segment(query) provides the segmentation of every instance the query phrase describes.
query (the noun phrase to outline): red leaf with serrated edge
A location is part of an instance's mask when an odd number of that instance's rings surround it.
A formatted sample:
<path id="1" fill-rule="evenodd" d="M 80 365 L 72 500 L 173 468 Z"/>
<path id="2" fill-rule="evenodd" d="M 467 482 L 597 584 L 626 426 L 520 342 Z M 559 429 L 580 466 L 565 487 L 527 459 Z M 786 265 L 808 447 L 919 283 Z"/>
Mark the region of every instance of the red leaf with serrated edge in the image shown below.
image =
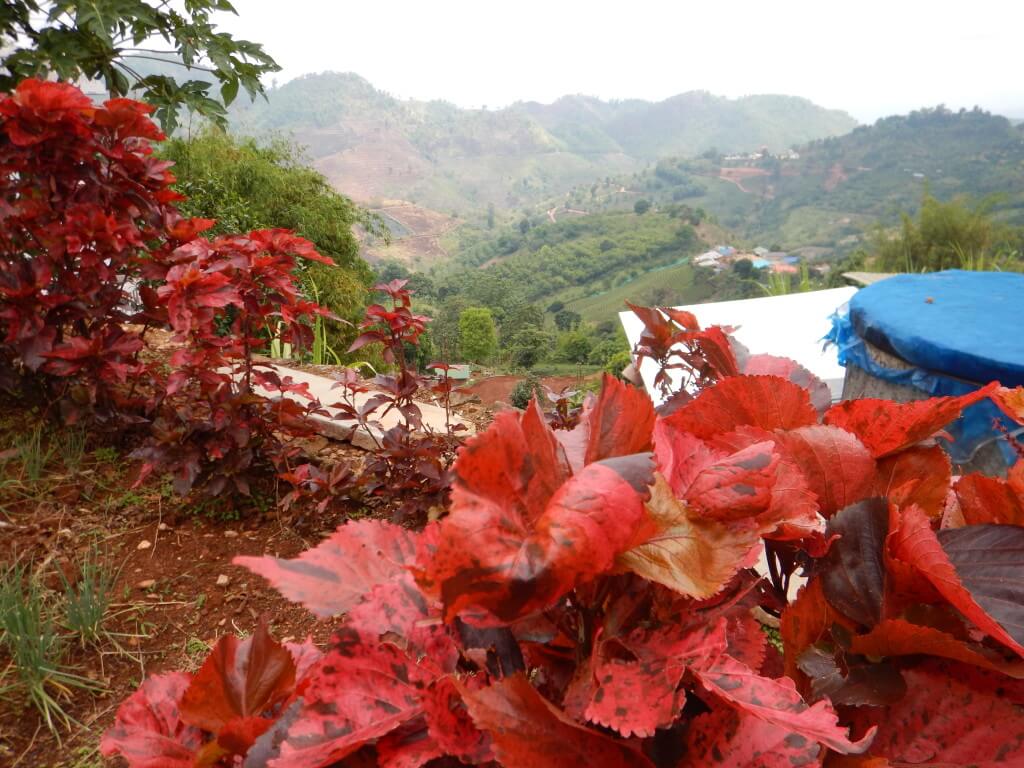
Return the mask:
<path id="1" fill-rule="evenodd" d="M 643 502 L 653 474 L 653 462 L 647 453 L 595 461 L 570 478 L 552 433 L 534 404 L 521 416 L 501 414 L 488 430 L 461 449 L 456 465 L 451 510 L 441 522 L 436 550 L 416 575 L 425 592 L 443 600 L 446 619 L 471 609 L 477 623 L 494 621 L 479 612 L 496 617 L 498 623 L 508 623 L 547 606 L 580 583 L 611 568 L 615 557 L 628 546 L 645 517 Z"/>
<path id="2" fill-rule="evenodd" d="M 538 693 L 524 676 L 517 674 L 482 689 L 464 694 L 466 705 L 476 725 L 490 734 L 496 759 L 505 768 L 563 768 L 570 765 L 586 766 L 590 768 L 653 768 L 653 764 L 640 752 L 631 748 L 621 741 L 575 723 Z"/>
<path id="3" fill-rule="evenodd" d="M 799 592 L 796 599 L 783 610 L 780 619 L 780 631 L 784 652 L 784 662 L 786 676 L 795 680 L 802 680 L 804 676 L 797 666 L 797 661 L 806 649 L 825 637 L 835 623 L 850 628 L 852 623 L 840 616 L 826 601 L 822 587 L 820 578 L 814 577 Z"/>
<path id="4" fill-rule="evenodd" d="M 196 754 L 202 745 L 203 735 L 199 729 L 187 724 L 181 719 L 179 705 L 192 677 L 187 673 L 174 672 L 148 677 L 135 692 L 121 703 L 116 713 L 114 725 L 104 733 L 100 743 L 100 753 L 106 757 L 119 756 L 126 760 L 130 768 L 192 768 Z"/>
<path id="5" fill-rule="evenodd" d="M 1013 704 L 998 692 L 999 677 L 948 662 L 931 661 L 902 670 L 908 691 L 902 700 L 883 710 L 860 708 L 857 720 L 877 726 L 878 732 L 870 751 L 871 755 L 885 757 L 900 764 L 922 764 L 948 766 L 1011 766 L 1024 764 L 1024 709 Z"/>
<path id="6" fill-rule="evenodd" d="M 767 510 L 771 503 L 779 459 L 772 441 L 752 445 L 703 468 L 683 495 L 687 502 L 693 505 L 706 517 L 721 520 L 735 520 L 755 516 Z"/>
<path id="7" fill-rule="evenodd" d="M 423 594 L 410 573 L 404 573 L 389 582 L 375 586 L 366 599 L 347 614 L 346 626 L 356 631 L 366 642 L 371 644 L 383 638 L 405 649 L 412 657 L 427 656 L 444 671 L 454 671 L 460 653 L 448 627 L 441 619 L 441 604 Z"/>
<path id="8" fill-rule="evenodd" d="M 1024 526 L 1024 498 L 1008 483 L 998 478 L 972 473 L 962 477 L 956 482 L 954 487 L 961 514 L 966 524 L 973 525 L 988 523 L 1006 524 Z"/>
<path id="9" fill-rule="evenodd" d="M 976 604 L 1004 630 L 1020 646 L 1024 645 L 1024 526 L 985 524 L 940 531 L 938 535 L 939 542 L 961 583 Z"/>
<path id="10" fill-rule="evenodd" d="M 1024 425 L 1024 386 L 1018 386 L 1013 388 L 1000 387 L 994 391 L 991 397 L 1001 410 L 1017 422 Z"/>
<path id="11" fill-rule="evenodd" d="M 414 561 L 416 534 L 401 527 L 377 520 L 362 520 L 347 523 L 313 549 L 302 552 L 298 558 L 289 560 L 272 557 L 240 556 L 234 558 L 233 563 L 244 567 L 265 578 L 288 599 L 301 604 L 318 616 L 329 617 L 345 613 L 361 601 L 376 584 L 385 583 L 400 575 Z"/>
<path id="12" fill-rule="evenodd" d="M 420 768 L 433 760 L 444 756 L 444 752 L 438 744 L 431 739 L 421 718 L 404 724 L 377 741 L 374 750 L 376 759 L 369 764 L 374 768 Z M 341 764 L 348 768 L 349 759 L 347 759 Z"/>
<path id="13" fill-rule="evenodd" d="M 628 737 L 632 735 L 645 737 L 654 735 L 656 729 L 671 724 L 679 715 L 685 700 L 685 694 L 679 686 L 687 667 L 706 663 L 726 650 L 726 621 L 722 620 L 688 632 L 683 632 L 677 624 L 653 630 L 636 630 L 625 640 L 609 642 L 609 646 L 623 645 L 637 660 L 598 659 L 592 670 L 594 688 L 584 712 L 585 718 L 591 722 L 609 727 Z"/>
<path id="14" fill-rule="evenodd" d="M 627 547 L 645 518 L 644 501 L 654 464 L 646 453 L 589 464 L 560 487 L 533 525 L 506 490 L 502 497 L 484 497 L 462 481 L 460 471 L 453 491 L 451 512 L 441 521 L 441 539 L 437 552 L 425 571 L 426 583 L 437 585 L 448 619 L 466 609 L 483 609 L 505 623 L 546 607 L 581 582 L 611 569 L 616 556 Z"/>
<path id="15" fill-rule="evenodd" d="M 181 702 L 182 720 L 216 734 L 229 722 L 236 718 L 261 715 L 289 697 L 295 687 L 295 664 L 291 653 L 270 636 L 265 622 L 261 621 L 251 637 L 241 640 L 232 634 L 222 637 L 193 678 Z"/>
<path id="16" fill-rule="evenodd" d="M 936 518 L 942 515 L 947 500 L 951 479 L 951 463 L 948 455 L 941 447 L 937 446 L 915 446 L 879 460 L 876 478 L 872 495 L 888 498 L 890 502 L 902 507 L 914 504 L 920 507 L 931 517 Z"/>
<path id="17" fill-rule="evenodd" d="M 757 529 L 704 518 L 675 497 L 664 478 L 658 473 L 647 506 L 648 522 L 633 545 L 617 558 L 620 567 L 682 594 L 701 599 L 711 597 L 720 592 L 740 569 L 753 565 L 761 540 Z"/>
<path id="18" fill-rule="evenodd" d="M 922 654 L 944 658 L 965 663 L 1006 674 L 1016 678 L 1024 678 L 1024 663 L 1007 663 L 982 646 L 970 644 L 936 628 L 914 624 L 902 619 L 886 619 L 874 627 L 869 633 L 852 637 L 849 648 L 852 653 L 873 657 L 890 657 Z"/>
<path id="19" fill-rule="evenodd" d="M 654 407 L 648 395 L 642 390 L 622 382 L 608 374 L 604 374 L 601 391 L 596 401 L 584 409 L 579 425 L 571 431 L 558 431 L 555 436 L 564 447 L 573 471 L 577 471 L 586 464 L 604 459 L 650 451 L 655 417 Z"/>
<path id="20" fill-rule="evenodd" d="M 760 671 L 766 659 L 767 647 L 767 636 L 760 622 L 748 611 L 729 616 L 726 633 L 728 642 L 726 651 L 729 655 L 756 671 Z"/>
<path id="21" fill-rule="evenodd" d="M 787 358 L 764 354 L 751 355 L 744 361 L 742 373 L 748 375 L 773 375 L 787 380 L 807 390 L 812 404 L 819 413 L 823 413 L 831 405 L 832 399 L 831 392 L 827 384 L 797 362 Z"/>
<path id="22" fill-rule="evenodd" d="M 320 661 L 302 691 L 302 708 L 281 743 L 278 756 L 270 761 L 270 768 L 319 768 L 330 765 L 421 715 L 423 711 L 419 688 L 433 678 L 433 671 L 423 669 L 402 651 L 388 644 L 369 645 L 358 642 L 345 642 L 341 643 Z"/>
<path id="23" fill-rule="evenodd" d="M 864 443 L 876 458 L 885 456 L 915 444 L 934 435 L 946 425 L 960 416 L 964 409 L 992 394 L 999 385 L 994 383 L 961 397 L 943 397 L 903 403 L 887 400 L 866 398 L 838 403 L 826 412 L 823 418 L 824 423 L 842 428 L 855 435 Z"/>
<path id="24" fill-rule="evenodd" d="M 705 439 L 733 431 L 738 427 L 748 425 L 768 430 L 789 429 L 816 424 L 818 419 L 817 414 L 810 401 L 807 391 L 787 380 L 774 376 L 743 376 L 727 378 L 704 390 L 692 401 L 684 405 L 665 419 L 677 429 Z"/>
<path id="25" fill-rule="evenodd" d="M 876 473 L 876 463 L 867 448 L 854 436 L 838 428 L 820 425 L 776 432 L 779 449 L 783 456 L 798 468 L 806 478 L 809 489 L 816 494 L 821 514 L 827 517 L 847 506 L 870 496 Z"/>
<path id="26" fill-rule="evenodd" d="M 796 690 L 793 681 L 787 677 L 776 680 L 761 677 L 744 664 L 723 654 L 712 664 L 704 668 L 695 669 L 694 673 L 705 688 L 734 707 L 795 734 L 820 743 L 840 753 L 862 753 L 867 749 L 874 734 L 870 732 L 858 741 L 851 741 L 848 729 L 838 725 L 838 716 L 827 701 L 819 701 L 808 707 Z"/>
<path id="27" fill-rule="evenodd" d="M 774 443 L 770 440 L 750 443 L 732 452 L 716 450 L 692 434 L 680 431 L 660 418 L 654 428 L 658 469 L 668 482 L 677 498 L 683 499 L 707 518 L 729 520 L 754 517 L 764 512 L 772 505 L 774 492 L 779 475 L 779 457 L 774 451 Z"/>
<path id="28" fill-rule="evenodd" d="M 693 718 L 687 731 L 685 757 L 677 768 L 708 768 L 712 766 L 727 768 L 797 768 L 821 765 L 819 754 L 822 750 L 817 741 L 805 737 L 742 712 L 718 705 L 712 711 Z"/>
<path id="29" fill-rule="evenodd" d="M 930 583 L 939 594 L 976 626 L 990 636 L 1020 655 L 1024 655 L 1024 646 L 980 605 L 965 586 L 932 528 L 926 514 L 915 506 L 900 510 L 895 522 L 891 519 L 887 547 L 889 555 L 892 559 L 907 566 Z M 942 532 L 946 535 L 966 531 L 972 536 L 971 528 L 980 528 L 988 526 L 971 526 Z M 993 555 L 981 549 L 973 555 L 983 560 Z M 1024 531 L 1013 526 L 1006 528 Z"/>
<path id="30" fill-rule="evenodd" d="M 470 765 L 486 762 L 493 759 L 489 734 L 478 729 L 470 717 L 460 690 L 451 678 L 446 677 L 433 682 L 423 693 L 424 714 L 430 738 L 436 743 L 444 754 L 453 756 Z"/>
<path id="31" fill-rule="evenodd" d="M 734 431 L 715 436 L 708 442 L 715 448 L 728 452 L 736 452 L 759 443 L 774 442 L 774 451 L 780 454 L 771 491 L 771 502 L 767 510 L 757 516 L 757 527 L 773 539 L 802 539 L 821 531 L 822 525 L 818 512 L 819 507 L 817 494 L 810 488 L 805 473 L 797 464 L 794 457 L 788 454 L 778 440 L 776 434 L 756 427 L 744 426 Z"/>

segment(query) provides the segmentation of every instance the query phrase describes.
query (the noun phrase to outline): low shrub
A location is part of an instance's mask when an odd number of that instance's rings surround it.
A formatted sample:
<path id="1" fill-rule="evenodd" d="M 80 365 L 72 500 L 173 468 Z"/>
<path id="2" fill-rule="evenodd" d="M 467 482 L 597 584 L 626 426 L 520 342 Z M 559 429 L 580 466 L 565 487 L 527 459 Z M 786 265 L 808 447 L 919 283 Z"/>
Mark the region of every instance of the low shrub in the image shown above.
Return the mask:
<path id="1" fill-rule="evenodd" d="M 908 403 L 864 399 L 817 408 L 797 366 L 782 360 L 759 360 L 775 374 L 746 374 L 721 331 L 691 338 L 685 363 L 703 385 L 660 415 L 645 394 L 607 376 L 599 396 L 589 401 L 574 428 L 553 430 L 535 402 L 523 413 L 499 413 L 488 430 L 468 441 L 457 457 L 448 515 L 418 532 L 373 519 L 350 522 L 299 558 L 240 557 L 236 560 L 321 617 L 341 619 L 328 649 L 276 644 L 261 625 L 251 640 L 223 637 L 198 672 L 154 675 L 122 705 L 100 748 L 137 766 L 171 760 L 286 768 L 291 766 L 469 764 L 530 768 L 658 766 L 979 764 L 1012 765 L 1024 760 L 1024 703 L 1018 679 L 1024 648 L 1024 463 L 1014 467 L 1007 480 L 969 476 L 954 483 L 948 458 L 933 437 L 966 407 L 988 396 L 1024 422 L 1024 393 L 991 385 L 967 396 Z M 653 313 L 647 331 L 660 335 L 667 317 Z M 777 625 L 779 646 L 769 642 L 760 622 Z M 753 567 L 763 558 L 767 577 Z M 705 334 L 695 323 L 685 333 Z"/>

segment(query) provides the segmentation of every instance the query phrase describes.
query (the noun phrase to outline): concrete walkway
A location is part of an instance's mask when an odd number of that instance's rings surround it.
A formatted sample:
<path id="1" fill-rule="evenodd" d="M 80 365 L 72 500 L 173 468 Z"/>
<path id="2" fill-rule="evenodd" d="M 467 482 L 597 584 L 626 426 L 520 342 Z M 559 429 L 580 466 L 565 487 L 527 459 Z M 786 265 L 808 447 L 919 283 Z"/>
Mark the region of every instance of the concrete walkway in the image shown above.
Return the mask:
<path id="1" fill-rule="evenodd" d="M 296 382 L 308 384 L 310 394 L 322 404 L 331 417 L 316 415 L 311 417 L 317 432 L 328 438 L 350 442 L 357 447 L 367 450 L 375 450 L 383 432 L 401 422 L 400 414 L 394 410 L 382 417 L 378 415 L 373 419 L 379 422 L 379 427 L 370 427 L 368 431 L 353 420 L 342 417 L 340 410 L 330 406 L 344 399 L 345 391 L 341 388 L 333 388 L 336 383 L 334 379 L 273 364 L 272 369 L 283 379 L 289 377 Z M 421 410 L 424 432 L 446 432 L 445 410 L 442 406 L 416 401 Z M 467 436 L 475 433 L 475 426 L 469 421 L 452 414 L 450 423 L 463 425 L 467 428 L 460 431 L 460 435 Z M 373 391 L 354 395 L 357 407 L 363 404 L 373 395 Z M 279 392 L 272 392 L 256 386 L 256 392 L 270 398 L 281 396 Z M 301 403 L 309 402 L 296 394 L 287 393 L 286 396 Z"/>

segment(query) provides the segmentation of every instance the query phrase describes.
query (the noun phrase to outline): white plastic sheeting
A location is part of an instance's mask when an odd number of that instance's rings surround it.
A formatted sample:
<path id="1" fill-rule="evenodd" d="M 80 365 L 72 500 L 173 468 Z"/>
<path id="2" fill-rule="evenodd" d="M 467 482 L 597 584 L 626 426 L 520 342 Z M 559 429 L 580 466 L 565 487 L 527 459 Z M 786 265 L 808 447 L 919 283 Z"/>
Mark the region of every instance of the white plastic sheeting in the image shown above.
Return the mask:
<path id="1" fill-rule="evenodd" d="M 683 306 L 678 308 L 692 312 L 703 328 L 715 325 L 734 327 L 734 337 L 754 354 L 770 354 L 795 360 L 828 384 L 834 401 L 840 399 L 845 370 L 838 362 L 836 348 L 825 348 L 823 338 L 831 328 L 830 316 L 846 304 L 857 289 L 852 286 L 834 289 L 760 298 Z M 620 312 L 620 319 L 631 347 L 639 340 L 643 325 L 631 311 Z M 652 384 L 658 367 L 653 361 L 645 359 L 640 370 L 645 385 L 655 404 L 663 400 Z"/>

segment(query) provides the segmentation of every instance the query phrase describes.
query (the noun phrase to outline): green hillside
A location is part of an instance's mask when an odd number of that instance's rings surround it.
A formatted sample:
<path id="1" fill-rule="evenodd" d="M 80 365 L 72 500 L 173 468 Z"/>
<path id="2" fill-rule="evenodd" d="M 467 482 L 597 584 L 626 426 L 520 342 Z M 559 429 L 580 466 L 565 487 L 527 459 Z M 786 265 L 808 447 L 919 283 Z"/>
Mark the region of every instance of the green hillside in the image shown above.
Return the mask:
<path id="1" fill-rule="evenodd" d="M 978 110 L 954 112 L 939 108 L 881 119 L 873 125 L 859 127 L 846 135 L 819 140 L 797 147 L 797 157 L 775 156 L 738 160 L 711 153 L 697 157 L 663 159 L 646 171 L 575 188 L 565 200 L 567 205 L 593 211 L 630 207 L 641 196 L 663 205 L 682 202 L 700 208 L 748 244 L 776 244 L 787 251 L 811 246 L 841 253 L 857 246 L 863 233 L 877 223 L 896 224 L 900 211 L 916 211 L 925 189 L 944 201 L 963 194 L 980 199 L 994 194 L 996 216 L 1014 224 L 1024 224 L 1024 130 L 1007 119 Z"/>
<path id="2" fill-rule="evenodd" d="M 506 210 L 532 204 L 586 181 L 640 170 L 647 162 L 666 154 L 695 154 L 714 147 L 724 151 L 750 150 L 766 145 L 773 149 L 850 130 L 857 123 L 845 113 L 822 109 L 803 99 L 778 96 L 757 96 L 731 100 L 700 92 L 686 93 L 657 103 L 635 100 L 608 102 L 581 96 L 564 97 L 549 105 L 522 102 L 499 110 L 462 109 L 448 103 L 399 100 L 378 90 L 355 74 L 327 73 L 301 77 L 269 91 L 267 101 L 239 104 L 231 111 L 234 128 L 246 133 L 289 132 L 308 148 L 309 155 L 339 190 L 363 202 L 390 199 L 404 199 L 444 212 L 478 211 L 490 204 Z"/>

